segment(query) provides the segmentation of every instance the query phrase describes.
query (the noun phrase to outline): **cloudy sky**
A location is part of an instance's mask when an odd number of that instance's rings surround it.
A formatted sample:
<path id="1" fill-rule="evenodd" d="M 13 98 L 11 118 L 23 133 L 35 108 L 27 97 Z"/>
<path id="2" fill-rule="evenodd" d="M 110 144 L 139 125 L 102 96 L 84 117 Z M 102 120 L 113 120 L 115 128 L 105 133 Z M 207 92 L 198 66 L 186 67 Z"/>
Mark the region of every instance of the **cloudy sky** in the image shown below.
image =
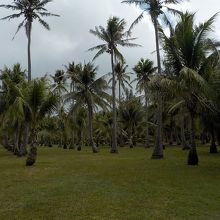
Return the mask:
<path id="1" fill-rule="evenodd" d="M 118 16 L 126 19 L 128 26 L 142 11 L 138 8 L 129 6 L 121 3 L 121 0 L 84 0 L 80 1 L 72 0 L 55 0 L 46 7 L 52 12 L 60 15 L 61 17 L 46 18 L 51 27 L 51 31 L 47 31 L 41 27 L 38 23 L 34 23 L 32 38 L 32 54 L 33 76 L 35 77 L 44 75 L 46 73 L 53 74 L 55 70 L 64 68 L 63 66 L 73 61 L 80 62 L 91 61 L 95 53 L 87 52 L 87 49 L 100 43 L 93 35 L 89 34 L 89 30 L 98 25 L 105 25 L 107 19 L 111 16 Z M 5 65 L 10 66 L 17 62 L 21 63 L 24 68 L 27 69 L 27 55 L 26 50 L 27 40 L 23 29 L 12 42 L 12 39 L 20 20 L 14 20 L 9 22 L 5 21 L 0 21 L 0 69 Z M 131 68 L 141 57 L 148 58 L 155 60 L 155 54 L 151 52 L 155 51 L 154 34 L 153 27 L 147 15 L 144 20 L 134 28 L 133 36 L 137 37 L 136 43 L 141 44 L 142 48 L 127 49 L 122 51 L 128 63 Z M 201 22 L 207 19 L 220 10 L 220 5 L 219 0 L 211 0 L 207 1 L 197 0 L 190 1 L 179 6 L 182 10 L 188 10 L 197 12 L 197 21 Z M 96 63 L 99 67 L 100 74 L 106 74 L 110 69 L 110 64 L 108 54 L 96 60 Z M 216 24 L 216 36 L 220 38 L 220 14 Z M 10 10 L 0 9 L 0 16 L 3 17 L 10 14 Z M 8 4 L 13 0 L 0 0 L 0 3 Z"/>

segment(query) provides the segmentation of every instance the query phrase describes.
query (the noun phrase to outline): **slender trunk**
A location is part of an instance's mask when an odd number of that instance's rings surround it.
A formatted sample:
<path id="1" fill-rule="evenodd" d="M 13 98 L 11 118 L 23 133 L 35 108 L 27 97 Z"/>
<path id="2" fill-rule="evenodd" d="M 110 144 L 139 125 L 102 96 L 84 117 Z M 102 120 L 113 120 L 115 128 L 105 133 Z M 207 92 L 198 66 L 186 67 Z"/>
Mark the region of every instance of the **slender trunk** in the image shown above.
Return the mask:
<path id="1" fill-rule="evenodd" d="M 148 93 L 146 88 L 145 90 L 145 123 L 146 123 L 145 127 L 146 125 L 145 130 L 146 128 L 145 135 L 145 148 L 149 148 L 149 133 L 148 118 Z"/>
<path id="2" fill-rule="evenodd" d="M 191 115 L 191 148 L 189 152 L 188 159 L 188 165 L 198 165 L 198 158 L 196 146 L 195 137 L 195 116 L 192 112 Z"/>
<path id="3" fill-rule="evenodd" d="M 163 151 L 162 134 L 162 97 L 160 93 L 160 91 L 158 91 L 158 99 L 157 116 L 157 120 L 156 137 L 156 142 L 154 150 L 152 157 L 152 159 L 159 159 L 163 158 Z M 158 66 L 158 81 L 159 79 L 159 78 L 162 73 L 160 55 L 159 41 L 158 26 L 158 22 L 156 17 L 154 20 L 155 35 L 156 41 L 157 60 Z"/>
<path id="4" fill-rule="evenodd" d="M 174 132 L 175 136 L 176 142 L 177 145 L 181 145 L 181 141 L 179 135 L 178 129 L 175 125 L 174 129 L 175 127 L 175 134 Z"/>
<path id="5" fill-rule="evenodd" d="M 215 134 L 215 132 L 213 124 L 211 126 L 211 141 L 210 152 L 211 154 L 215 154 L 218 153 L 217 148 Z"/>
<path id="6" fill-rule="evenodd" d="M 181 121 L 181 125 L 180 123 L 181 129 L 181 141 L 182 149 L 185 150 L 189 150 L 190 148 L 189 144 L 187 142 L 185 134 L 185 121 L 184 116 Z"/>
<path id="7" fill-rule="evenodd" d="M 19 156 L 19 150 L 20 152 L 19 147 L 19 136 L 20 126 L 19 123 L 16 129 L 14 143 L 14 154 L 18 156 Z"/>
<path id="8" fill-rule="evenodd" d="M 121 104 L 121 80 L 119 80 L 118 84 L 119 82 L 119 107 Z"/>
<path id="9" fill-rule="evenodd" d="M 29 144 L 30 126 L 28 122 L 27 124 L 25 124 L 24 139 L 22 144 L 23 146 L 23 155 L 24 157 L 27 153 L 27 145 Z"/>
<path id="10" fill-rule="evenodd" d="M 26 162 L 26 166 L 33 166 L 35 164 L 37 157 L 37 131 L 34 127 L 31 132 L 31 143 L 30 152 L 29 150 L 28 156 Z"/>
<path id="11" fill-rule="evenodd" d="M 28 24 L 27 34 L 28 42 L 28 82 L 32 81 L 31 80 L 32 75 L 31 74 L 31 35 L 32 23 L 29 19 Z"/>
<path id="12" fill-rule="evenodd" d="M 95 144 L 93 137 L 93 121 L 92 123 L 93 117 L 93 113 L 92 106 L 90 102 L 88 102 L 88 108 L 89 124 L 89 134 L 90 142 L 92 149 L 93 153 L 98 153 L 98 150 Z"/>
<path id="13" fill-rule="evenodd" d="M 112 80 L 113 78 L 112 83 L 112 111 L 113 121 L 112 134 L 112 138 L 111 153 L 118 153 L 117 144 L 117 127 L 116 120 L 117 116 L 116 107 L 116 99 L 115 88 L 116 82 L 115 78 L 114 61 L 114 55 L 112 50 L 111 52 L 111 58 L 112 74 Z"/>

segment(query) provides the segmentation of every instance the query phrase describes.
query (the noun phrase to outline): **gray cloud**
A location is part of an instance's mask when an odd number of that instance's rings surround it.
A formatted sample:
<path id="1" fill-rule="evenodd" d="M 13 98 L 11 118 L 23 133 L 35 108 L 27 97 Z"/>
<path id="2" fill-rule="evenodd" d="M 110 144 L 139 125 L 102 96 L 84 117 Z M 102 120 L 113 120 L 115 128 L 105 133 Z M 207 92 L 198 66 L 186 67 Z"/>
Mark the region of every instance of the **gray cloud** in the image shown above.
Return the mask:
<path id="1" fill-rule="evenodd" d="M 96 38 L 89 33 L 89 29 L 92 29 L 96 26 L 101 25 L 105 26 L 107 19 L 111 16 L 118 16 L 126 19 L 128 26 L 138 16 L 141 11 L 137 8 L 122 4 L 120 0 L 86 0 L 82 1 L 66 0 L 56 0 L 47 7 L 52 12 L 60 15 L 60 18 L 55 17 L 46 19 L 51 27 L 51 31 L 44 30 L 38 23 L 34 23 L 32 38 L 32 51 L 33 77 L 41 76 L 47 73 L 53 74 L 56 69 L 63 68 L 63 65 L 73 61 L 80 62 L 92 60 L 94 53 L 87 52 L 87 49 L 100 43 Z M 0 42 L 1 53 L 0 54 L 0 69 L 5 65 L 10 66 L 19 61 L 26 69 L 26 52 L 27 42 L 25 34 L 23 29 L 16 37 L 14 41 L 11 40 L 16 30 L 19 20 L 15 20 L 10 22 L 5 21 L 1 21 L 0 26 L 1 27 Z M 148 16 L 136 27 L 133 35 L 138 38 L 135 43 L 141 44 L 142 48 L 122 49 L 128 64 L 132 67 L 141 57 L 146 57 L 155 60 L 155 54 L 151 53 L 155 50 L 154 35 L 154 31 L 151 23 Z M 180 6 L 184 10 L 197 11 L 197 21 L 203 21 L 215 13 L 218 5 L 218 0 L 200 1 L 202 0 L 193 0 Z M 100 73 L 107 73 L 110 69 L 110 64 L 108 54 L 96 60 L 96 64 L 100 66 Z M 1 17 L 7 15 L 12 12 L 0 8 L 0 13 Z M 216 21 L 216 36 L 218 37 L 220 33 L 220 25 Z M 4 3 L 11 3 L 11 0 L 0 0 Z"/>

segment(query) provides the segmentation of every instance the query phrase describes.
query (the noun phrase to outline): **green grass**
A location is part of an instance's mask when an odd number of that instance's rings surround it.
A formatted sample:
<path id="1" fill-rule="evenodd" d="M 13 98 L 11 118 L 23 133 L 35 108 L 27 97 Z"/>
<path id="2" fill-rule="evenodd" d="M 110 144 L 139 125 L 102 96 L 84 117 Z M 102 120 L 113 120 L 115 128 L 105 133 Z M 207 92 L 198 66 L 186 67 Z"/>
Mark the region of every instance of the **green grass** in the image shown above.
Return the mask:
<path id="1" fill-rule="evenodd" d="M 200 164 L 198 167 L 190 167 L 186 165 L 187 152 L 183 152 L 177 148 L 170 148 L 165 151 L 165 160 L 149 160 L 152 151 L 139 148 L 133 149 L 120 149 L 120 155 L 111 155 L 107 149 L 102 149 L 100 154 L 94 155 L 88 150 L 79 152 L 54 148 L 52 149 L 40 149 L 38 160 L 36 166 L 28 168 L 24 166 L 25 158 L 19 159 L 2 149 L 0 151 L 0 219 L 5 220 L 29 220 L 42 219 L 47 220 L 52 219 L 69 220 L 144 220 L 153 219 L 157 220 L 164 219 L 196 219 L 200 220 L 205 219 L 220 219 L 220 155 L 210 155 L 207 148 L 199 148 Z"/>

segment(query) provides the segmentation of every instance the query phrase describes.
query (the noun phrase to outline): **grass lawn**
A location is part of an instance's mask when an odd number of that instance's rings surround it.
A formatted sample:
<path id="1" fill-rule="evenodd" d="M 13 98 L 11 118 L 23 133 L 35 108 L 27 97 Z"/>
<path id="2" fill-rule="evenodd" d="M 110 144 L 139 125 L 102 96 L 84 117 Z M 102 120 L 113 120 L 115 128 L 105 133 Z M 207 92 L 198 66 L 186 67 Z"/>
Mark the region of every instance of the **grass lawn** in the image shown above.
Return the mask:
<path id="1" fill-rule="evenodd" d="M 125 148 L 120 150 L 119 155 L 110 155 L 108 149 L 102 149 L 100 153 L 95 155 L 88 150 L 79 152 L 54 148 L 52 149 L 40 149 L 38 160 L 35 166 L 30 168 L 25 167 L 25 158 L 21 159 L 14 157 L 3 149 L 0 149 L 0 219 L 3 220 L 30 220 L 41 219 L 48 220 L 52 219 L 69 220 L 142 220 L 154 219 L 157 220 L 162 219 L 166 220 L 175 219 L 196 219 L 200 220 L 207 219 L 220 219 L 220 155 L 210 155 L 205 147 L 199 149 L 200 163 L 199 167 L 190 167 L 186 165 L 187 152 L 183 152 L 179 148 L 173 147 L 166 150 L 165 155 L 165 159 L 157 161 L 149 159 L 151 155 L 152 149 L 146 150 L 141 148 L 131 149 Z"/>

